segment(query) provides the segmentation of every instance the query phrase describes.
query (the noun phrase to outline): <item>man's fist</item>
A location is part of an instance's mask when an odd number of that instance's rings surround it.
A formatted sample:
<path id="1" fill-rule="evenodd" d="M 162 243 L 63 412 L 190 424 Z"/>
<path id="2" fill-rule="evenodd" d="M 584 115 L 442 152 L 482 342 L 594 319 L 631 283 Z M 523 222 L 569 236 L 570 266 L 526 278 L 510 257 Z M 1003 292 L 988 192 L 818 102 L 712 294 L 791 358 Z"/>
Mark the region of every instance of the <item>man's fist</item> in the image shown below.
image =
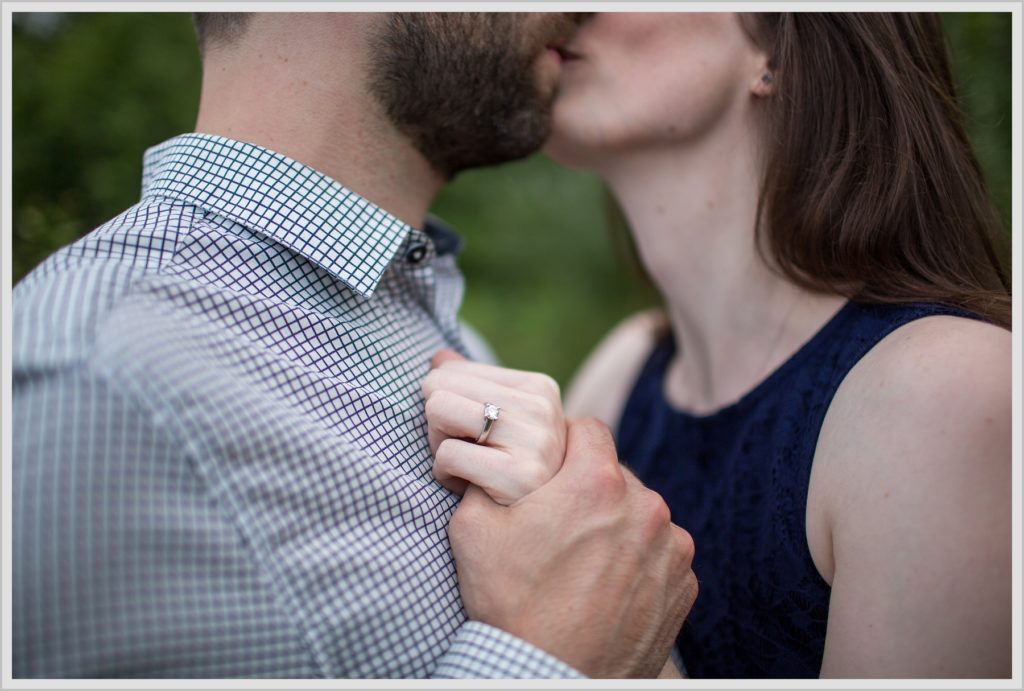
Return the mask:
<path id="1" fill-rule="evenodd" d="M 478 488 L 470 486 L 450 523 L 449 535 L 457 567 L 463 601 L 470 618 L 487 623 L 522 638 L 593 677 L 656 677 L 665 663 L 672 644 L 697 595 L 697 582 L 691 566 L 695 546 L 687 533 L 671 523 L 669 510 L 659 495 L 645 487 L 619 463 L 609 429 L 599 421 L 569 420 L 566 458 L 560 471 L 548 482 L 510 507 L 497 504 Z"/>

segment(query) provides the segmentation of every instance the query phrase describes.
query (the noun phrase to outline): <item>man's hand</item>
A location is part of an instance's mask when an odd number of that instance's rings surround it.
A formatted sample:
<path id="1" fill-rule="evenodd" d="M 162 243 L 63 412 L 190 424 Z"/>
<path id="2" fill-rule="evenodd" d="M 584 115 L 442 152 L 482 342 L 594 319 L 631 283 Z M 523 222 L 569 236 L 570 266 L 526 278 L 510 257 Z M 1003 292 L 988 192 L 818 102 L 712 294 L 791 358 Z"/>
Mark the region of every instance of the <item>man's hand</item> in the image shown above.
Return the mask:
<path id="1" fill-rule="evenodd" d="M 619 464 L 609 429 L 596 420 L 570 420 L 565 463 L 552 480 L 510 507 L 499 505 L 478 488 L 470 485 L 450 524 L 449 535 L 457 567 L 463 601 L 469 617 L 512 633 L 593 677 L 656 677 L 664 664 L 675 637 L 697 594 L 697 582 L 691 568 L 694 546 L 689 534 L 671 523 L 668 508 L 658 494 L 647 489 Z"/>

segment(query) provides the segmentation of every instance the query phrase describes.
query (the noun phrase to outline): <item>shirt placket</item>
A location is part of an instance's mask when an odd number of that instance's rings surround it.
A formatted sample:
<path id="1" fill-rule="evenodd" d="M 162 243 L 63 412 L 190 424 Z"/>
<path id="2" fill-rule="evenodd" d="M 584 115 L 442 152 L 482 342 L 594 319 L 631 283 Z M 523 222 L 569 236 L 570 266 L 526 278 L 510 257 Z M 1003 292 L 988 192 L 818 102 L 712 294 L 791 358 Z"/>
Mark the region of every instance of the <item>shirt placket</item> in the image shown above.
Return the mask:
<path id="1" fill-rule="evenodd" d="M 466 349 L 462 341 L 458 319 L 458 312 L 463 293 L 463 279 L 455 264 L 454 255 L 438 256 L 432 240 L 425 233 L 413 229 L 397 254 L 399 265 L 396 269 L 405 275 L 416 294 L 417 300 L 429 314 L 438 327 L 444 339 L 450 347 L 464 353 Z"/>

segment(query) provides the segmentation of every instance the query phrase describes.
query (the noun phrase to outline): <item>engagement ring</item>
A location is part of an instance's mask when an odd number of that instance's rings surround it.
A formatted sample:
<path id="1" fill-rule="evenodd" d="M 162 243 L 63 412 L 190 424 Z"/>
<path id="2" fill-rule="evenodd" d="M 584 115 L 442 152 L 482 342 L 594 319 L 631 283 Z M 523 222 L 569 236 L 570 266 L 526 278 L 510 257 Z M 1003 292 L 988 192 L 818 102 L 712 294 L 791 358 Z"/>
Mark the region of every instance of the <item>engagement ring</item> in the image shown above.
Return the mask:
<path id="1" fill-rule="evenodd" d="M 491 403 L 485 403 L 483 412 L 484 418 L 484 422 L 482 430 L 476 440 L 477 445 L 485 443 L 495 422 L 498 420 L 501 408 Z"/>

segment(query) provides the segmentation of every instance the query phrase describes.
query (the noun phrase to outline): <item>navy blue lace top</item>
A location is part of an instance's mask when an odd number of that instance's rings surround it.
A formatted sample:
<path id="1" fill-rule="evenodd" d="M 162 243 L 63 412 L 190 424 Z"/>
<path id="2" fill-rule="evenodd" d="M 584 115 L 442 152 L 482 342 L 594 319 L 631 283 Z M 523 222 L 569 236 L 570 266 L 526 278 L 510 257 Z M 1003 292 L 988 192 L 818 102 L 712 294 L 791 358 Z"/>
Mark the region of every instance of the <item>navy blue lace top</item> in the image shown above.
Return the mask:
<path id="1" fill-rule="evenodd" d="M 805 518 L 809 477 L 816 443 L 827 408 L 844 377 L 869 350 L 894 329 L 920 317 L 941 314 L 967 315 L 940 305 L 871 305 L 849 302 L 793 356 L 737 402 L 707 416 L 690 415 L 672 408 L 664 397 L 662 383 L 676 346 L 669 335 L 658 344 L 644 367 L 625 406 L 618 433 L 619 455 L 646 485 L 662 494 L 672 511 L 673 521 L 690 532 L 697 546 L 693 567 L 699 582 L 699 597 L 677 640 L 688 674 L 695 678 L 796 678 L 820 675 L 831 591 L 813 564 L 807 544 Z"/>

